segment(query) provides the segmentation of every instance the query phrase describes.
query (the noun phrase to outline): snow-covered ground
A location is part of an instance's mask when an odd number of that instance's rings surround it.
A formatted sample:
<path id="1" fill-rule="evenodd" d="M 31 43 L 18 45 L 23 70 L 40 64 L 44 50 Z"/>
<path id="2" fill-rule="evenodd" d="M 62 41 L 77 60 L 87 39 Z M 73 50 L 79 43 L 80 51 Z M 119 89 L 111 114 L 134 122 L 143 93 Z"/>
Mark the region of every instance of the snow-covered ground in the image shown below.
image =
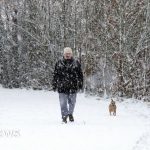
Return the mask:
<path id="1" fill-rule="evenodd" d="M 101 99 L 99 100 L 95 97 L 85 97 L 84 94 L 78 94 L 76 106 L 74 115 L 75 119 L 75 123 L 61 124 L 60 108 L 58 98 L 58 94 L 53 92 L 44 91 L 20 90 L 11 90 L 0 88 L 0 149 L 5 150 L 150 150 L 150 108 L 147 103 L 132 101 L 134 100 L 126 100 L 123 102 L 117 102 L 117 117 L 109 116 L 108 110 L 108 106 L 110 99 L 105 100 Z"/>

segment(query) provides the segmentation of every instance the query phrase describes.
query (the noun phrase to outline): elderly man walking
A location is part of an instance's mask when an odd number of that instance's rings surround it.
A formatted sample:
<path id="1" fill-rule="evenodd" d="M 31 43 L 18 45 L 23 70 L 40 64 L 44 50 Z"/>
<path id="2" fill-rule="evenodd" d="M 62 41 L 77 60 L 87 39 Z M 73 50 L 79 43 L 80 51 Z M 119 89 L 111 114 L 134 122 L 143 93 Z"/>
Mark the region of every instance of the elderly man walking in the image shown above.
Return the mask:
<path id="1" fill-rule="evenodd" d="M 56 62 L 54 71 L 52 83 L 53 89 L 55 91 L 57 90 L 59 94 L 59 98 L 61 110 L 62 119 L 63 123 L 67 123 L 67 118 L 69 118 L 69 121 L 73 122 L 74 120 L 73 114 L 76 102 L 76 99 L 77 93 L 83 86 L 83 74 L 82 72 L 81 65 L 77 59 L 76 61 L 73 57 L 73 53 L 71 48 L 67 47 L 65 48 L 64 49 L 64 53 L 63 58 Z"/>

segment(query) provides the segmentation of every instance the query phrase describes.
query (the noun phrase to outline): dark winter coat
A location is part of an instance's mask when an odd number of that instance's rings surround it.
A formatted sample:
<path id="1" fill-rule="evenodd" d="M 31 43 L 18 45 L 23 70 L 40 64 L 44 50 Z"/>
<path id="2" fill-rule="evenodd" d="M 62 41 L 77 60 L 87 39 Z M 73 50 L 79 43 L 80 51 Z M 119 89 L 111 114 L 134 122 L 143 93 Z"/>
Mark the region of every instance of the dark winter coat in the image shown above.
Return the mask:
<path id="1" fill-rule="evenodd" d="M 82 71 L 81 66 L 78 60 L 76 60 L 73 58 L 69 60 L 67 60 L 63 58 L 56 63 L 54 71 L 52 83 L 53 88 L 54 92 L 56 90 L 58 90 L 59 93 L 75 93 L 80 89 L 82 89 L 83 85 L 83 75 Z"/>

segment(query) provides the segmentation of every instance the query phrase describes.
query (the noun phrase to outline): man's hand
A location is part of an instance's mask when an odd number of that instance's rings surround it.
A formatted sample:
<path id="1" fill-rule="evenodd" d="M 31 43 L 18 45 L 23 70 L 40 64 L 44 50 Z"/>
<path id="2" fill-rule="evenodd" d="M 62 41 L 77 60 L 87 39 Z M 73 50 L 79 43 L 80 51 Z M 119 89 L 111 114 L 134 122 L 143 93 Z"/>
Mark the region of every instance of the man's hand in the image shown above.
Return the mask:
<path id="1" fill-rule="evenodd" d="M 84 91 L 83 87 L 82 89 L 81 87 L 79 90 L 78 88 L 78 93 L 83 93 Z"/>
<path id="2" fill-rule="evenodd" d="M 55 93 L 57 89 L 54 87 L 53 86 L 53 90 Z"/>

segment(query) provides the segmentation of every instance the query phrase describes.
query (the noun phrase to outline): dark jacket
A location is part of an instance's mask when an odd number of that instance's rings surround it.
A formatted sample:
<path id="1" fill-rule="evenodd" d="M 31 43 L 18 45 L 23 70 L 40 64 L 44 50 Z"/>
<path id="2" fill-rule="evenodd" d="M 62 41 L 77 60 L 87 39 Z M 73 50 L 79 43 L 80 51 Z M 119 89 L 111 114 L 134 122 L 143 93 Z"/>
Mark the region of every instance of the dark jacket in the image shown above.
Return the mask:
<path id="1" fill-rule="evenodd" d="M 78 60 L 76 60 L 73 58 L 69 60 L 67 60 L 63 58 L 56 63 L 54 71 L 52 83 L 53 88 L 54 92 L 56 90 L 58 90 L 59 93 L 75 93 L 80 89 L 82 89 L 83 85 L 83 75 L 81 67 L 81 65 Z"/>

